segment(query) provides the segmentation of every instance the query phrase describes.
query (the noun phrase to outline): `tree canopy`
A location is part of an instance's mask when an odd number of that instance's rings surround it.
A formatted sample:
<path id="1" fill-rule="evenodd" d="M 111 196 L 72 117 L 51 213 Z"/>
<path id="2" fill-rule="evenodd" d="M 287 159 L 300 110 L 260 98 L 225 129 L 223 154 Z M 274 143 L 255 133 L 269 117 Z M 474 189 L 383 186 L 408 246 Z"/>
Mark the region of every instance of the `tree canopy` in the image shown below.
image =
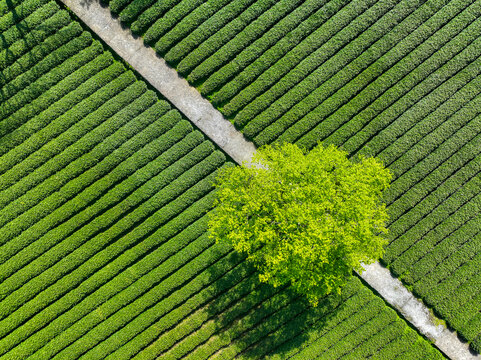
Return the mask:
<path id="1" fill-rule="evenodd" d="M 389 186 L 391 175 L 378 159 L 361 157 L 352 161 L 348 159 L 347 153 L 332 146 L 325 147 L 320 144 L 308 153 L 292 144 L 260 147 L 253 159 L 253 166 L 244 165 L 228 168 L 219 174 L 216 184 L 216 206 L 209 217 L 209 235 L 219 241 L 230 243 L 236 251 L 244 253 L 259 271 L 259 279 L 276 287 L 288 283 L 300 294 L 306 295 L 311 304 L 315 306 L 321 297 L 334 291 L 339 292 L 343 284 L 352 274 L 352 270 L 362 271 L 361 263 L 371 263 L 381 256 L 386 242 L 384 235 L 387 231 L 385 224 L 388 218 L 385 206 L 382 202 L 382 192 Z"/>

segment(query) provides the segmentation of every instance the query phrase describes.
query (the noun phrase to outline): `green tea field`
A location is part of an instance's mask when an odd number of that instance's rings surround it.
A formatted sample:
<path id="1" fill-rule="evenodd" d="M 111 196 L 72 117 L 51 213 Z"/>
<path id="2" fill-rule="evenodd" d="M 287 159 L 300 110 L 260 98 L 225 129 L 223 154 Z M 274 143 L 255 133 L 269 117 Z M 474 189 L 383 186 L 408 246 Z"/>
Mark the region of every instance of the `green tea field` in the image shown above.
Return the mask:
<path id="1" fill-rule="evenodd" d="M 287 288 L 274 288 L 259 283 L 255 270 L 230 248 L 217 244 L 206 234 L 206 218 L 213 205 L 213 181 L 218 170 L 234 163 L 174 108 L 106 47 L 59 2 L 51 0 L 0 0 L 0 359 L 251 359 L 444 359 L 443 355 L 356 276 L 346 285 L 341 295 L 326 296 L 315 309 Z M 262 40 L 265 49 L 307 24 L 297 37 L 300 46 L 311 31 L 338 13 L 353 17 L 365 11 L 372 20 L 382 16 L 390 5 L 376 5 L 376 11 L 334 2 L 266 1 L 158 1 L 112 1 L 112 9 L 143 32 L 172 61 L 193 81 L 206 77 L 207 69 L 219 68 L 237 52 L 244 51 L 250 62 L 261 59 L 261 53 L 251 53 L 248 45 L 267 29 L 252 21 L 263 15 L 261 23 L 278 35 Z M 406 264 L 409 252 L 398 244 L 426 241 L 424 221 L 413 227 L 417 217 L 405 215 L 401 205 L 408 200 L 408 194 L 397 200 L 398 193 L 409 194 L 399 186 L 390 195 L 402 218 L 394 220 L 392 234 L 406 234 L 410 225 L 423 238 L 393 241 L 386 262 Z M 440 151 L 433 161 L 416 160 L 420 153 L 400 158 L 428 162 L 434 169 L 431 176 L 452 176 L 441 165 L 448 153 Z M 464 213 L 446 205 L 441 206 L 440 226 L 446 227 L 453 212 L 462 222 L 474 212 Z M 256 24 L 243 39 L 226 52 L 214 52 L 240 33 L 245 22 Z M 466 171 L 465 179 L 475 179 L 475 164 L 464 166 L 469 156 L 450 147 L 460 159 L 458 166 Z M 417 175 L 434 187 L 438 185 L 413 167 L 403 181 L 415 190 Z M 413 196 L 436 207 L 442 197 L 413 191 Z M 457 181 L 442 182 L 453 193 L 471 190 L 475 184 L 459 188 Z M 463 147 L 466 137 L 450 136 L 446 129 L 438 135 Z M 450 275 L 451 268 L 445 268 L 446 280 L 460 282 L 459 289 L 469 289 L 463 278 Z M 428 247 L 417 253 L 428 269 L 439 268 L 429 264 Z M 466 153 L 476 155 L 475 136 L 466 146 Z M 475 252 L 475 243 L 458 241 L 460 248 Z M 226 81 L 235 75 L 218 76 L 227 88 L 239 83 Z M 436 255 L 433 260 L 457 268 L 455 260 L 446 261 Z M 213 79 L 209 81 L 220 99 L 223 93 Z M 213 50 L 212 66 L 201 61 Z M 447 233 L 447 243 L 452 244 L 460 236 Z M 416 213 L 429 209 L 428 205 L 416 207 Z M 456 203 L 463 207 L 466 200 L 460 196 Z M 182 36 L 188 45 L 175 45 Z M 454 304 L 464 298 L 448 296 Z M 399 9 L 399 16 L 406 16 L 410 11 Z M 225 101 L 224 112 L 234 107 Z M 474 81 L 469 94 L 475 98 Z M 459 121 L 471 122 L 466 114 Z M 236 69 L 221 70 L 233 75 Z M 429 277 L 413 273 L 426 281 Z M 395 251 L 407 254 L 398 258 Z M 467 306 L 465 317 L 472 314 Z M 186 70 L 204 66 L 194 72 Z"/>
<path id="2" fill-rule="evenodd" d="M 481 348 L 481 241 L 480 226 L 481 156 L 481 0 L 280 0 L 184 1 L 126 0 L 109 0 L 109 7 L 135 34 L 139 35 L 174 67 L 249 138 L 258 146 L 275 142 L 292 142 L 310 149 L 320 141 L 340 146 L 352 155 L 378 156 L 392 171 L 395 178 L 385 198 L 390 212 L 389 236 L 390 244 L 382 261 L 417 295 L 479 352 Z"/>

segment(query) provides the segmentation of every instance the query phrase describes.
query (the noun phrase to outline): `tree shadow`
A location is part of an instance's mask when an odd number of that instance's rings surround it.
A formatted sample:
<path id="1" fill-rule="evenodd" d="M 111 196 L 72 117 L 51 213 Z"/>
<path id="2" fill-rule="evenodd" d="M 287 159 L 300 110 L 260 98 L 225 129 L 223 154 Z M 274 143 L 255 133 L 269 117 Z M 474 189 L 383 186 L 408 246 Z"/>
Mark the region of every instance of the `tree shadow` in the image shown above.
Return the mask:
<path id="1" fill-rule="evenodd" d="M 28 45 L 26 38 L 26 35 L 30 33 L 32 29 L 28 25 L 24 20 L 27 14 L 22 14 L 16 9 L 21 8 L 22 4 L 16 7 L 12 2 L 12 0 L 6 0 L 8 10 L 12 15 L 15 25 L 13 25 L 19 32 L 21 35 L 21 40 L 25 42 L 25 45 Z M 6 70 L 10 63 L 14 62 L 16 59 L 14 52 L 10 49 L 10 45 L 2 31 L 0 34 L 0 52 L 5 52 L 5 65 L 0 67 L 0 79 L 2 84 L 5 84 L 7 81 Z M 0 89 L 0 99 L 3 102 L 5 96 L 3 86 Z"/>
<path id="2" fill-rule="evenodd" d="M 6 115 L 12 113 L 11 106 L 18 107 L 19 105 L 16 101 L 12 101 L 11 98 L 20 91 L 30 86 L 32 82 L 14 86 L 14 92 L 9 84 L 16 79 L 22 74 L 34 67 L 38 62 L 52 51 L 44 43 L 45 39 L 54 34 L 58 29 L 54 28 L 50 25 L 42 23 L 35 26 L 30 26 L 27 18 L 31 13 L 25 13 L 22 4 L 15 7 L 11 0 L 5 0 L 10 14 L 11 12 L 14 23 L 9 29 L 14 28 L 18 31 L 19 36 L 14 40 L 6 38 L 5 32 L 0 32 L 0 51 L 2 54 L 2 62 L 0 66 L 0 102 Z M 11 123 L 3 123 L 3 130 L 0 136 L 0 147 L 4 139 L 5 131 L 9 134 L 22 124 Z M 21 44 L 20 48 L 15 44 Z M 16 47 L 17 51 L 11 50 Z"/>
<path id="3" fill-rule="evenodd" d="M 91 5 L 95 3 L 97 3 L 102 7 L 108 7 L 108 0 L 80 0 L 80 6 L 86 10 L 89 10 Z"/>
<path id="4" fill-rule="evenodd" d="M 91 5 L 93 4 L 95 0 L 80 0 L 80 5 L 87 10 L 89 10 Z"/>
<path id="5" fill-rule="evenodd" d="M 15 25 L 21 32 L 24 30 L 22 25 L 18 23 L 20 23 L 21 16 L 20 15 L 13 4 L 11 0 L 6 0 L 7 7 L 12 14 L 13 20 L 14 18 Z M 1 33 L 0 34 L 0 51 L 6 51 L 6 57 L 11 56 L 12 54 L 11 50 L 9 49 L 9 45 L 7 41 L 3 32 Z M 4 76 L 3 71 L 4 71 L 3 67 L 0 71 L 1 76 Z"/>
<path id="6" fill-rule="evenodd" d="M 306 345 L 313 332 L 323 328 L 343 307 L 343 300 L 341 296 L 331 295 L 324 298 L 316 308 L 311 307 L 306 300 L 297 294 L 288 286 L 277 288 L 259 282 L 257 273 L 253 266 L 247 263 L 243 257 L 237 254 L 232 254 L 229 259 L 230 265 L 230 270 L 219 278 L 219 274 L 214 271 L 212 267 L 207 270 L 215 288 L 216 298 L 207 305 L 204 309 L 215 324 L 216 332 L 211 338 L 220 339 L 221 347 L 216 349 L 212 348 L 213 353 L 222 358 L 238 357 L 244 359 L 259 359 L 269 357 L 284 358 L 293 354 Z"/>

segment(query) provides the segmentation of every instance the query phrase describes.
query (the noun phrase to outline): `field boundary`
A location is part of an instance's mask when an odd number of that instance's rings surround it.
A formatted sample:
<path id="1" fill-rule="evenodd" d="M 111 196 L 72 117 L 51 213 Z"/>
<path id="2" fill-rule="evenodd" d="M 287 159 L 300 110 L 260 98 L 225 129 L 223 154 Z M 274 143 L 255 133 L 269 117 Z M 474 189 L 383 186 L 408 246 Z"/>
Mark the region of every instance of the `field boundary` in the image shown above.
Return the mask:
<path id="1" fill-rule="evenodd" d="M 123 59 L 149 83 L 155 88 L 194 124 L 237 163 L 248 162 L 255 151 L 254 145 L 246 140 L 242 134 L 236 130 L 233 124 L 224 118 L 220 112 L 194 88 L 189 85 L 187 81 L 179 76 L 176 70 L 167 65 L 164 59 L 160 58 L 153 49 L 145 47 L 142 39 L 134 37 L 130 30 L 122 27 L 119 20 L 113 18 L 108 8 L 103 8 L 98 0 L 60 0 L 117 54 Z"/>
<path id="2" fill-rule="evenodd" d="M 133 36 L 130 30 L 123 27 L 118 19 L 114 19 L 109 9 L 102 6 L 98 0 L 61 0 L 66 6 L 94 32 L 115 52 L 166 98 L 208 137 L 239 164 L 245 161 L 249 163 L 256 149 L 253 143 L 246 140 L 242 134 L 207 100 L 202 97 L 199 91 L 191 86 L 151 48 L 146 47 L 141 39 Z M 399 279 L 393 277 L 389 270 L 377 262 L 370 265 L 365 266 L 365 271 L 359 276 L 367 283 L 388 303 L 400 313 L 408 323 L 412 324 L 418 331 L 431 340 L 438 349 L 451 359 L 458 360 L 481 359 L 481 355 L 475 355 L 470 352 L 468 344 L 461 341 L 455 333 L 442 324 L 437 324 L 438 320 L 433 316 L 431 311 L 406 288 Z"/>

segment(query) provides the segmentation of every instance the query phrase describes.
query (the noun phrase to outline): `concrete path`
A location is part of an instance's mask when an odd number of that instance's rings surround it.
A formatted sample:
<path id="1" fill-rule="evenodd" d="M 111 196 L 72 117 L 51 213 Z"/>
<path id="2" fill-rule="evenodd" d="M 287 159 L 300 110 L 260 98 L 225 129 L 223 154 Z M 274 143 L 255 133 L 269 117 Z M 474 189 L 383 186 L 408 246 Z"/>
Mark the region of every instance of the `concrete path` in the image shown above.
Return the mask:
<path id="1" fill-rule="evenodd" d="M 439 321 L 433 315 L 429 309 L 408 290 L 405 288 L 399 279 L 393 277 L 389 270 L 377 262 L 369 265 L 364 265 L 365 270 L 360 276 L 373 288 L 390 304 L 395 308 L 415 327 L 423 334 L 434 342 L 435 345 L 446 355 L 451 359 L 456 360 L 460 360 L 481 359 L 479 354 L 475 355 L 470 352 L 468 344 L 460 340 L 455 332 L 448 329 L 443 325 L 436 325 Z"/>
<path id="2" fill-rule="evenodd" d="M 239 164 L 246 160 L 249 164 L 255 149 L 254 145 L 250 142 L 246 141 L 242 134 L 227 120 L 185 80 L 179 77 L 176 71 L 168 66 L 165 61 L 157 56 L 154 50 L 144 46 L 142 40 L 134 38 L 129 30 L 123 29 L 119 21 L 113 18 L 109 10 L 101 6 L 97 0 L 61 0 L 72 11 L 119 55 L 137 71 L 154 87 L 213 141 Z M 481 359 L 481 356 L 471 354 L 467 344 L 460 341 L 456 334 L 442 325 L 436 325 L 436 320 L 425 305 L 418 300 L 404 287 L 400 281 L 392 276 L 389 270 L 377 263 L 365 266 L 365 270 L 360 276 L 390 304 L 395 308 L 414 326 L 422 333 L 433 341 L 436 346 L 451 359 L 460 360 Z"/>
<path id="3" fill-rule="evenodd" d="M 134 38 L 129 29 L 123 29 L 118 20 L 113 19 L 109 10 L 101 6 L 98 0 L 61 0 L 65 5 L 72 11 L 92 30 L 121 57 L 135 69 L 140 75 L 154 87 L 227 154 L 238 163 L 245 161 L 249 162 L 251 155 L 255 150 L 254 145 L 246 140 L 242 134 L 235 129 L 234 125 L 224 118 L 220 112 L 216 110 L 208 100 L 204 99 L 196 89 L 190 86 L 186 80 L 180 77 L 176 71 L 167 65 L 165 61 L 161 58 L 150 48 L 145 47 L 142 40 L 138 38 Z"/>

